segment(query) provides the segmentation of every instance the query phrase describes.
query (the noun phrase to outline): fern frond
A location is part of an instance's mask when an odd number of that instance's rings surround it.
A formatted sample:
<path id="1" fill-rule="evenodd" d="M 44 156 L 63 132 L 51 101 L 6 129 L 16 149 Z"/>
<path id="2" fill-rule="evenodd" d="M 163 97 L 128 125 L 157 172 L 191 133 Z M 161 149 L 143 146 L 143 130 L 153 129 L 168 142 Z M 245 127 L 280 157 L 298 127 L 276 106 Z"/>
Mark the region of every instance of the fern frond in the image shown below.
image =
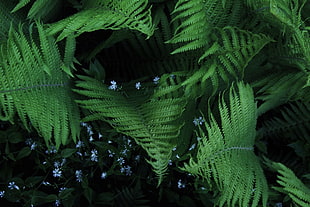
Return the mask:
<path id="1" fill-rule="evenodd" d="M 49 17 L 50 13 L 55 13 L 57 10 L 57 8 L 61 2 L 61 0 L 55 0 L 51 1 L 49 0 L 36 0 L 32 5 L 28 13 L 27 17 L 30 19 L 45 19 Z M 20 0 L 18 4 L 15 6 L 11 12 L 13 12 L 13 13 L 23 8 L 30 3 L 30 0 Z"/>
<path id="2" fill-rule="evenodd" d="M 180 26 L 176 29 L 174 37 L 168 42 L 171 43 L 186 43 L 186 44 L 173 51 L 172 54 L 178 53 L 191 50 L 195 50 L 200 48 L 204 49 L 204 50 L 210 46 L 210 41 L 212 41 L 209 36 L 213 31 L 213 27 L 236 26 L 242 16 L 242 1 L 237 0 L 233 2 L 229 1 L 225 3 L 219 0 L 179 0 L 176 5 L 173 14 L 176 14 L 174 21 L 181 20 Z"/>
<path id="3" fill-rule="evenodd" d="M 225 27 L 224 29 L 216 28 L 211 36 L 213 40 L 212 46 L 206 50 L 200 58 L 199 61 L 204 62 L 200 69 L 194 72 L 190 78 L 183 83 L 183 86 L 191 87 L 191 85 L 197 84 L 200 80 L 202 83 L 210 78 L 214 86 L 215 92 L 218 88 L 219 77 L 227 83 L 229 82 L 230 76 L 234 77 L 236 80 L 239 77 L 243 77 L 244 70 L 248 64 L 257 53 L 267 44 L 272 40 L 266 36 L 262 34 L 256 34 L 233 27 Z"/>
<path id="4" fill-rule="evenodd" d="M 305 141 L 310 143 L 310 104 L 307 102 L 303 103 L 299 102 L 294 103 L 296 104 L 291 104 L 287 107 L 281 111 L 282 117 L 276 117 L 271 120 L 268 120 L 263 123 L 263 128 L 259 130 L 261 131 L 263 135 L 272 136 L 274 135 L 284 137 L 288 137 L 293 136 L 295 138 L 302 139 Z"/>
<path id="5" fill-rule="evenodd" d="M 268 76 L 251 84 L 253 88 L 257 88 L 259 89 L 257 93 L 257 99 L 264 101 L 258 108 L 258 114 L 260 115 L 276 107 L 289 101 L 291 97 L 295 95 L 297 92 L 301 91 L 306 82 L 306 78 L 304 72 L 295 72 L 283 71 L 281 72 L 275 73 Z"/>
<path id="6" fill-rule="evenodd" d="M 137 143 L 146 151 L 151 159 L 147 161 L 152 165 L 155 172 L 159 177 L 159 184 L 161 183 L 166 172 L 169 160 L 172 154 L 172 150 L 176 143 L 176 139 L 182 126 L 182 123 L 178 123 L 178 119 L 181 115 L 184 109 L 186 102 L 183 98 L 179 98 L 159 97 L 153 98 L 151 93 L 134 90 L 125 92 L 127 96 L 122 95 L 120 92 L 111 90 L 104 83 L 86 76 L 78 76 L 83 81 L 78 81 L 76 86 L 82 88 L 75 91 L 90 98 L 91 99 L 77 101 L 82 107 L 90 110 L 93 113 L 83 119 L 86 121 L 97 120 L 103 120 L 111 124 L 118 131 L 134 138 Z"/>
<path id="7" fill-rule="evenodd" d="M 268 165 L 279 173 L 277 177 L 277 183 L 281 185 L 281 187 L 274 187 L 272 188 L 282 193 L 284 193 L 288 195 L 297 206 L 303 207 L 310 206 L 310 190 L 295 174 L 292 170 L 288 168 L 284 165 L 280 163 L 273 162 Z"/>
<path id="8" fill-rule="evenodd" d="M 11 10 L 14 6 L 14 2 L 12 1 L 0 1 L 0 20 L 1 18 L 0 25 L 0 41 L 1 45 L 3 43 L 5 44 L 6 39 L 7 41 L 8 31 L 11 29 L 9 28 L 13 25 L 16 29 L 20 23 L 24 21 L 26 14 L 24 14 L 21 12 L 11 13 Z"/>
<path id="9" fill-rule="evenodd" d="M 47 30 L 50 35 L 54 35 L 60 32 L 60 33 L 57 39 L 59 41 L 68 36 L 73 34 L 77 36 L 85 32 L 89 32 L 101 29 L 108 29 L 117 30 L 121 29 L 126 28 L 139 31 L 145 34 L 149 37 L 153 34 L 154 28 L 152 24 L 151 13 L 150 9 L 151 8 L 147 9 L 147 0 L 135 1 L 128 0 L 120 1 L 106 0 L 108 1 L 98 1 L 101 3 L 95 7 L 89 7 L 69 17 L 52 24 L 50 24 Z"/>
<path id="10" fill-rule="evenodd" d="M 61 69 L 62 62 L 58 48 L 52 37 L 47 37 L 43 30 L 43 26 L 37 22 L 39 37 L 39 44 L 36 44 L 33 38 L 28 39 L 20 28 L 18 32 L 11 28 L 6 45 L 1 45 L 0 82 L 0 120 L 13 121 L 13 117 L 16 111 L 25 127 L 33 126 L 43 137 L 48 145 L 55 140 L 57 148 L 62 144 L 66 144 L 70 135 L 74 141 L 79 134 L 79 112 L 70 88 L 70 81 L 67 75 Z"/>
<path id="11" fill-rule="evenodd" d="M 258 159 L 254 154 L 253 147 L 256 133 L 255 129 L 257 116 L 253 93 L 251 87 L 242 83 L 237 83 L 238 91 L 232 86 L 230 89 L 229 98 L 230 103 L 226 104 L 223 96 L 219 107 L 221 122 L 221 127 L 211 114 L 209 123 L 205 123 L 207 135 L 201 127 L 197 136 L 202 138 L 198 145 L 198 151 L 195 159 L 191 158 L 188 164 L 185 164 L 183 170 L 202 178 L 212 187 L 213 181 L 221 193 L 218 202 L 219 206 L 250 206 L 257 206 L 261 199 L 264 207 L 266 206 L 268 194 L 267 183 Z"/>

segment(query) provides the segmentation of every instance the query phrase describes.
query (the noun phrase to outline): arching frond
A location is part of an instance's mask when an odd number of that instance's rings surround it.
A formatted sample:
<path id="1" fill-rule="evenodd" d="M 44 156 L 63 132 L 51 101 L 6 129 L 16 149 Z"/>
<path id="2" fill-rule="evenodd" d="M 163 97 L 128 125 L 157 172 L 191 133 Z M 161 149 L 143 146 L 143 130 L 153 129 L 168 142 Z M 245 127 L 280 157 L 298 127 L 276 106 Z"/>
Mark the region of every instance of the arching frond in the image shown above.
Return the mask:
<path id="1" fill-rule="evenodd" d="M 221 192 L 218 201 L 218 206 L 257 206 L 261 199 L 264 207 L 266 206 L 268 194 L 267 183 L 258 159 L 254 153 L 253 148 L 256 133 L 255 129 L 256 125 L 256 106 L 254 100 L 253 92 L 250 86 L 242 83 L 237 83 L 238 91 L 232 85 L 229 95 L 229 104 L 226 104 L 223 96 L 219 106 L 220 115 L 221 121 L 221 127 L 211 114 L 209 123 L 205 123 L 206 134 L 201 127 L 198 134 L 201 139 L 198 144 L 198 151 L 196 157 L 190 159 L 189 163 L 184 165 L 182 169 L 205 180 L 211 188 L 216 187 Z M 211 185 L 215 182 L 215 186 Z"/>
<path id="2" fill-rule="evenodd" d="M 128 0 L 116 1 L 110 0 L 105 1 L 97 1 L 100 3 L 86 7 L 85 9 L 73 15 L 52 24 L 50 24 L 47 30 L 50 35 L 60 33 L 57 40 L 61 40 L 66 37 L 73 34 L 75 35 L 79 35 L 85 32 L 89 32 L 101 29 L 108 29 L 117 30 L 125 28 L 136 30 L 141 32 L 145 34 L 149 37 L 153 34 L 154 30 L 151 17 L 150 9 L 151 8 L 147 9 L 147 0 L 136 1 Z"/>
<path id="3" fill-rule="evenodd" d="M 155 172 L 159 177 L 159 184 L 161 183 L 166 172 L 169 160 L 171 156 L 173 147 L 175 146 L 177 138 L 183 123 L 178 122 L 178 118 L 182 115 L 186 102 L 183 98 L 164 96 L 153 98 L 152 93 L 143 90 L 139 91 L 134 88 L 128 91 L 124 91 L 125 96 L 118 91 L 111 90 L 108 86 L 101 82 L 86 76 L 78 76 L 82 80 L 77 82 L 76 87 L 83 88 L 75 91 L 90 98 L 91 99 L 77 101 L 83 107 L 90 110 L 91 114 L 84 118 L 84 121 L 103 120 L 111 124 L 118 131 L 134 138 L 137 143 L 146 151 L 151 159 L 147 161 L 152 165 Z"/>
<path id="4" fill-rule="evenodd" d="M 61 68 L 63 63 L 57 46 L 53 38 L 46 36 L 41 25 L 37 23 L 39 38 L 39 44 L 35 43 L 34 39 L 25 36 L 21 28 L 17 32 L 12 28 L 10 29 L 7 44 L 1 46 L 0 60 L 0 120 L 12 121 L 16 111 L 25 127 L 33 126 L 44 138 L 48 145 L 51 141 L 55 141 L 58 148 L 60 144 L 66 144 L 70 135 L 75 140 L 79 133 L 79 112 L 70 88 L 70 81 L 67 75 Z"/>
<path id="5" fill-rule="evenodd" d="M 218 76 L 228 84 L 230 77 L 237 79 L 243 77 L 243 73 L 245 68 L 255 55 L 267 44 L 272 40 L 266 36 L 262 34 L 256 34 L 233 27 L 225 27 L 224 29 L 216 28 L 211 36 L 213 40 L 212 42 L 212 46 L 206 50 L 200 58 L 200 61 L 203 62 L 201 68 L 193 73 L 194 74 L 181 84 L 190 87 L 200 81 L 203 82 L 210 79 L 214 86 L 215 92 L 218 88 Z"/>
<path id="6" fill-rule="evenodd" d="M 281 187 L 275 187 L 275 186 L 272 188 L 280 192 L 288 195 L 297 206 L 303 207 L 310 206 L 310 189 L 298 178 L 292 170 L 288 168 L 284 165 L 280 163 L 272 162 L 269 161 L 269 165 L 270 167 L 278 172 L 277 179 L 277 183 L 281 185 Z"/>

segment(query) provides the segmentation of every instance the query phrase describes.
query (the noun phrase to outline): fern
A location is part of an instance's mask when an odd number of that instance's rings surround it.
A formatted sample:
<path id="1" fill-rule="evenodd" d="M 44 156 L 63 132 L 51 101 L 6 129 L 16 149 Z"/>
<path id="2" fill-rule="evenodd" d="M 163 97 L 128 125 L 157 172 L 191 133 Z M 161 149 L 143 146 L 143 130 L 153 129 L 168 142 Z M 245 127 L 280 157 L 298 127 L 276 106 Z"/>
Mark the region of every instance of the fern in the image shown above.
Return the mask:
<path id="1" fill-rule="evenodd" d="M 28 39 L 20 27 L 18 32 L 11 28 L 9 32 L 9 36 L 6 45 L 1 45 L 0 86 L 0 119 L 13 122 L 16 111 L 23 124 L 29 129 L 29 125 L 33 126 L 44 138 L 48 145 L 55 140 L 57 148 L 61 143 L 66 145 L 69 135 L 75 140 L 79 133 L 79 112 L 72 93 L 70 90 L 70 82 L 68 76 L 60 69 L 63 64 L 57 47 L 52 37 L 47 37 L 43 30 L 42 25 L 37 23 L 40 44 L 36 44 L 33 38 Z"/>
<path id="2" fill-rule="evenodd" d="M 247 65 L 252 59 L 265 45 L 272 40 L 266 36 L 262 34 L 255 34 L 245 31 L 239 29 L 234 27 L 226 27 L 222 29 L 217 28 L 212 35 L 213 39 L 213 43 L 211 47 L 206 50 L 200 58 L 199 60 L 204 62 L 200 69 L 192 74 L 193 75 L 181 84 L 184 86 L 190 87 L 200 81 L 203 82 L 211 78 L 212 83 L 214 87 L 214 91 L 218 90 L 219 84 L 218 76 L 228 84 L 230 78 L 229 75 L 237 79 L 239 77 L 243 77 L 244 70 Z"/>
<path id="3" fill-rule="evenodd" d="M 256 116 L 256 107 L 254 102 L 254 98 L 252 90 L 249 85 L 238 83 L 238 93 L 232 86 L 229 95 L 230 105 L 225 104 L 223 96 L 219 107 L 221 122 L 221 128 L 211 114 L 210 116 L 210 122 L 205 124 L 207 135 L 202 128 L 199 131 L 198 136 L 202 138 L 198 145 L 197 160 L 190 159 L 189 164 L 185 164 L 184 170 L 194 175 L 199 176 L 206 180 L 206 181 L 211 188 L 213 181 L 221 193 L 218 202 L 219 206 L 223 206 L 226 204 L 229 206 L 258 206 L 259 202 L 262 198 L 263 206 L 266 206 L 268 193 L 267 184 L 258 159 L 253 152 L 253 148 L 255 136 Z"/>
<path id="4" fill-rule="evenodd" d="M 268 161 L 270 162 L 268 163 L 269 167 L 277 171 L 279 174 L 277 177 L 277 183 L 281 185 L 281 187 L 274 187 L 272 188 L 282 193 L 284 193 L 288 195 L 297 206 L 305 207 L 310 205 L 310 190 L 301 180 L 297 178 L 293 171 L 288 168 L 284 165 L 280 163 L 272 162 Z"/>
<path id="5" fill-rule="evenodd" d="M 214 27 L 236 26 L 242 16 L 241 7 L 243 1 L 239 1 L 229 2 L 223 3 L 223 1 L 217 0 L 209 0 L 205 1 L 201 0 L 179 0 L 176 5 L 173 14 L 176 14 L 174 21 L 178 20 L 182 21 L 179 27 L 176 29 L 174 37 L 168 42 L 171 43 L 188 43 L 173 51 L 172 54 L 186 51 L 199 49 L 201 48 L 205 50 L 210 46 L 210 34 L 212 34 Z"/>
<path id="6" fill-rule="evenodd" d="M 87 6 L 85 9 L 71 16 L 52 24 L 50 24 L 47 30 L 50 35 L 54 35 L 60 32 L 60 33 L 57 39 L 59 41 L 68 36 L 72 34 L 79 35 L 85 32 L 89 32 L 101 29 L 108 29 L 117 30 L 125 28 L 136 30 L 141 32 L 145 34 L 149 37 L 153 34 L 154 30 L 150 14 L 150 9 L 146 10 L 147 4 L 147 0 L 135 1 L 127 0 L 121 1 L 117 1 L 109 0 L 107 1 L 99 0 L 93 5 Z"/>
<path id="7" fill-rule="evenodd" d="M 310 143 L 310 107 L 309 103 L 296 102 L 295 104 L 290 104 L 290 107 L 287 107 L 281 110 L 281 117 L 276 117 L 270 120 L 265 121 L 261 130 L 260 130 L 263 135 L 274 136 L 289 137 L 301 139 L 305 141 Z"/>
<path id="8" fill-rule="evenodd" d="M 61 0 L 52 0 L 54 1 L 46 0 L 36 0 L 32 5 L 29 11 L 28 12 L 27 17 L 30 19 L 47 19 L 51 16 L 52 17 L 56 13 L 61 2 Z M 18 4 L 13 8 L 12 12 L 15 12 L 23 8 L 30 3 L 30 0 L 20 0 Z"/>
<path id="9" fill-rule="evenodd" d="M 303 72 L 298 72 L 284 71 L 282 72 L 274 73 L 267 76 L 260 80 L 256 81 L 252 84 L 252 87 L 260 89 L 257 92 L 257 99 L 264 101 L 258 108 L 258 112 L 260 115 L 290 100 L 297 92 L 302 90 L 303 87 L 306 83 L 306 78 Z"/>
<path id="10" fill-rule="evenodd" d="M 147 161 L 152 165 L 154 170 L 159 177 L 159 185 L 162 181 L 172 154 L 172 148 L 176 145 L 176 141 L 182 124 L 177 122 L 184 109 L 186 103 L 183 98 L 171 98 L 163 96 L 154 98 L 148 93 L 138 92 L 134 89 L 130 91 L 125 91 L 126 97 L 119 92 L 109 89 L 108 86 L 99 81 L 86 76 L 78 76 L 83 81 L 78 81 L 76 86 L 83 89 L 75 90 L 77 92 L 90 98 L 91 99 L 76 101 L 84 108 L 89 109 L 92 113 L 83 119 L 84 121 L 103 120 L 109 123 L 118 131 L 134 138 L 137 143 L 145 149 L 151 159 Z"/>

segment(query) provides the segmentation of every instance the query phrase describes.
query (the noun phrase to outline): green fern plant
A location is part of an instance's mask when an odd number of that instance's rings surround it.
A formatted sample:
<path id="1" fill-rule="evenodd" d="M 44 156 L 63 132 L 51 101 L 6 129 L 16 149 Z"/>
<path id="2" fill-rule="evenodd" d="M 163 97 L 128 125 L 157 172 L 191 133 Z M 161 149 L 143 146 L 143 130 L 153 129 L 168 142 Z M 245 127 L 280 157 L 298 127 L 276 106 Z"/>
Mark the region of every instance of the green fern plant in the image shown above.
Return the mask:
<path id="1" fill-rule="evenodd" d="M 30 130 L 30 126 L 33 126 L 44 138 L 47 144 L 54 142 L 58 148 L 62 144 L 66 144 L 70 135 L 74 141 L 79 134 L 79 111 L 77 105 L 74 101 L 74 96 L 70 89 L 70 80 L 67 74 L 61 69 L 64 65 L 58 48 L 53 38 L 46 35 L 41 24 L 37 22 L 38 35 L 28 38 L 22 31 L 22 25 L 17 32 L 12 26 L 9 32 L 9 36 L 6 44 L 1 46 L 0 81 L 0 120 L 14 122 L 14 116 L 16 112 L 24 125 Z M 37 42 L 34 37 L 38 38 Z M 71 51 L 69 54 L 74 55 Z"/>
<path id="2" fill-rule="evenodd" d="M 151 8 L 147 9 L 147 0 L 137 1 L 126 0 L 122 1 L 116 1 L 110 0 L 106 1 L 100 0 L 95 1 L 87 1 L 85 5 L 83 10 L 73 15 L 54 23 L 50 24 L 47 30 L 49 35 L 54 35 L 60 33 L 57 39 L 59 41 L 68 36 L 73 34 L 77 36 L 85 32 L 89 32 L 101 29 L 108 29 L 117 30 L 125 28 L 139 31 L 145 34 L 149 37 L 153 34 L 154 30 L 151 17 L 150 9 Z"/>
<path id="3" fill-rule="evenodd" d="M 221 127 L 212 114 L 209 117 L 209 123 L 205 123 L 206 134 L 201 127 L 197 135 L 200 139 L 198 146 L 198 151 L 196 157 L 190 159 L 189 163 L 184 165 L 182 169 L 205 180 L 208 186 L 214 189 L 218 189 L 220 193 L 217 203 L 220 206 L 257 206 L 261 199 L 264 207 L 267 203 L 268 193 L 267 183 L 258 159 L 254 153 L 253 148 L 256 132 L 256 105 L 254 101 L 253 91 L 250 86 L 242 83 L 237 83 L 237 90 L 232 86 L 229 93 L 229 104 L 226 104 L 223 96 L 220 101 L 219 107 L 221 122 Z"/>
<path id="4" fill-rule="evenodd" d="M 183 123 L 178 123 L 178 119 L 183 112 L 186 100 L 179 95 L 178 97 L 158 96 L 154 97 L 149 90 L 143 90 L 139 91 L 132 86 L 132 88 L 124 91 L 123 94 L 119 91 L 112 90 L 102 82 L 86 76 L 78 76 L 82 80 L 77 82 L 76 86 L 80 88 L 73 91 L 90 98 L 87 100 L 82 100 L 76 101 L 84 108 L 88 109 L 92 112 L 82 120 L 85 121 L 102 120 L 109 123 L 118 131 L 134 138 L 137 143 L 146 151 L 151 159 L 147 161 L 152 165 L 155 172 L 159 178 L 159 185 L 163 180 L 163 178 L 167 170 L 168 164 L 171 157 L 172 151 L 176 144 L 176 140 Z M 143 87 L 150 87 L 153 85 L 147 84 Z"/>

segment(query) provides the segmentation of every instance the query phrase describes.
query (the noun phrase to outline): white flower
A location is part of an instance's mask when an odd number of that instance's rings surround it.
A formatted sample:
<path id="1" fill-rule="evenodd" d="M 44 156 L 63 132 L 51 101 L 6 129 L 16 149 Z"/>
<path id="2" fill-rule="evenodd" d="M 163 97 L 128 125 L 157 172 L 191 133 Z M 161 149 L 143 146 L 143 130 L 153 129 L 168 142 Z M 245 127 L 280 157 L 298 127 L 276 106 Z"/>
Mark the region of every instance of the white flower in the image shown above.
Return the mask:
<path id="1" fill-rule="evenodd" d="M 106 172 L 102 172 L 101 177 L 101 179 L 105 179 L 107 177 L 107 173 Z"/>
<path id="2" fill-rule="evenodd" d="M 62 176 L 62 172 L 59 168 L 55 168 L 53 171 L 53 177 L 61 177 Z"/>
<path id="3" fill-rule="evenodd" d="M 153 80 L 154 84 L 158 84 L 160 79 L 157 75 Z"/>
<path id="4" fill-rule="evenodd" d="M 5 191 L 0 191 L 0 198 L 3 198 L 5 194 Z"/>
<path id="5" fill-rule="evenodd" d="M 76 170 L 75 174 L 77 182 L 82 182 L 82 170 Z"/>
<path id="6" fill-rule="evenodd" d="M 68 188 L 64 187 L 61 187 L 59 190 L 59 194 L 60 193 Z"/>
<path id="7" fill-rule="evenodd" d="M 138 89 L 138 91 L 141 87 L 141 83 L 139 82 L 138 81 L 135 85 L 136 89 Z"/>
<path id="8" fill-rule="evenodd" d="M 108 87 L 110 90 L 116 90 L 118 86 L 117 85 L 116 81 L 112 80 L 110 83 L 112 84 Z"/>
<path id="9" fill-rule="evenodd" d="M 19 190 L 19 188 L 15 183 L 14 181 L 10 182 L 9 183 L 8 188 L 12 190 L 14 189 Z"/>

